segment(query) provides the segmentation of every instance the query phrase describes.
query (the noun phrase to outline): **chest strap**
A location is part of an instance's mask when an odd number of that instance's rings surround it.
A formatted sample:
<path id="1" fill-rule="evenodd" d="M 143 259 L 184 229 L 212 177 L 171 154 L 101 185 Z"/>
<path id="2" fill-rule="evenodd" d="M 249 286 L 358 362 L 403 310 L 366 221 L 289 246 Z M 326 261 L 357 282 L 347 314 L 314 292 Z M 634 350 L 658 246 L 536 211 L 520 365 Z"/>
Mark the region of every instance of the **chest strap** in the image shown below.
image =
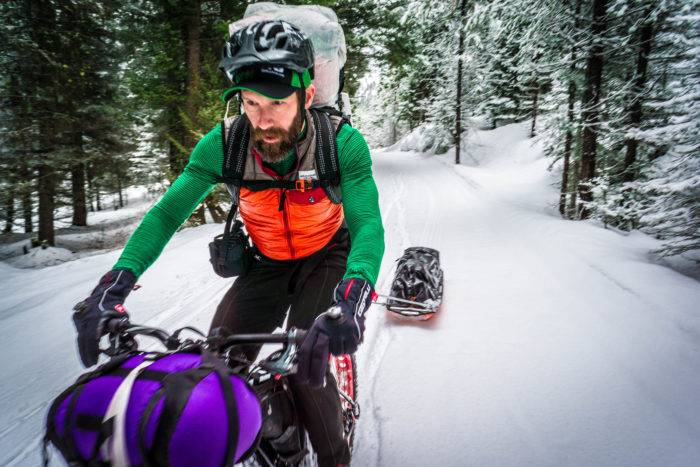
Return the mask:
<path id="1" fill-rule="evenodd" d="M 252 191 L 261 191 L 267 189 L 276 189 L 297 190 L 302 192 L 318 188 L 323 188 L 333 185 L 329 180 L 298 179 L 296 180 L 267 180 L 243 181 L 242 186 L 247 188 Z"/>

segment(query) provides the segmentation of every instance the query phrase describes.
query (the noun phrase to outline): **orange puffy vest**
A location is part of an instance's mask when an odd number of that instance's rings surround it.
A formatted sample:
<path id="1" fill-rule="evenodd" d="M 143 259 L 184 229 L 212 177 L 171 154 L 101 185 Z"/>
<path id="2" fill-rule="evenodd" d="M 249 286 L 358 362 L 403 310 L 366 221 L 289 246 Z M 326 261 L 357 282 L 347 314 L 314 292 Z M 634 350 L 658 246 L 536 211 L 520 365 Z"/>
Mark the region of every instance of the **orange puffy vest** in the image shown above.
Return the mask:
<path id="1" fill-rule="evenodd" d="M 289 260 L 311 255 L 326 245 L 342 224 L 344 219 L 342 205 L 332 203 L 323 188 L 308 190 L 296 190 L 268 189 L 260 191 L 253 191 L 241 187 L 239 201 L 239 211 L 252 241 L 265 256 L 278 260 Z M 260 156 L 256 154 L 256 164 L 265 171 Z"/>

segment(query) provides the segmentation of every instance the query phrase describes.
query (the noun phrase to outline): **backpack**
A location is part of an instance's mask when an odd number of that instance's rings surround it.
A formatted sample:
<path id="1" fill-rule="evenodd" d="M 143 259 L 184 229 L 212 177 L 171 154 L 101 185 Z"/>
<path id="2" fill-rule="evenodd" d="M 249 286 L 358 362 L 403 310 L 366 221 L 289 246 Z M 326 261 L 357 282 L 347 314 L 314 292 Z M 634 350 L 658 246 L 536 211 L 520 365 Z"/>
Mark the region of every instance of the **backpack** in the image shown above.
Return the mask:
<path id="1" fill-rule="evenodd" d="M 50 441 L 70 465 L 83 466 L 111 465 L 116 466 L 138 465 L 143 466 L 231 466 L 251 455 L 257 445 L 262 420 L 261 405 L 253 391 L 241 377 L 235 374 L 220 360 L 206 350 L 190 349 L 166 353 L 134 353 L 117 356 L 93 371 L 83 375 L 52 402 L 46 422 L 45 447 Z"/>

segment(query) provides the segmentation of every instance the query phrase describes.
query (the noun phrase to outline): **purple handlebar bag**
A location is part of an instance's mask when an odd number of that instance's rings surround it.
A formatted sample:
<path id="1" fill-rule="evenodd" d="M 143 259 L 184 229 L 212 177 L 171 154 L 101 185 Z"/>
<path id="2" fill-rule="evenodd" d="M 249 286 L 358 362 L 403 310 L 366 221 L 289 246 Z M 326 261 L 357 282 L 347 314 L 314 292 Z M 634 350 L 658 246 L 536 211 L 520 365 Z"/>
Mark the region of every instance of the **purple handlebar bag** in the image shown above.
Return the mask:
<path id="1" fill-rule="evenodd" d="M 234 373 L 220 360 L 205 350 L 189 349 L 170 353 L 134 353 L 115 357 L 95 370 L 85 374 L 53 401 L 47 417 L 45 443 L 52 442 L 70 465 L 87 466 L 131 466 L 154 467 L 160 466 L 181 467 L 192 466 L 211 467 L 230 466 L 247 458 L 256 448 L 262 421 L 261 406 L 254 392 L 242 378 Z"/>

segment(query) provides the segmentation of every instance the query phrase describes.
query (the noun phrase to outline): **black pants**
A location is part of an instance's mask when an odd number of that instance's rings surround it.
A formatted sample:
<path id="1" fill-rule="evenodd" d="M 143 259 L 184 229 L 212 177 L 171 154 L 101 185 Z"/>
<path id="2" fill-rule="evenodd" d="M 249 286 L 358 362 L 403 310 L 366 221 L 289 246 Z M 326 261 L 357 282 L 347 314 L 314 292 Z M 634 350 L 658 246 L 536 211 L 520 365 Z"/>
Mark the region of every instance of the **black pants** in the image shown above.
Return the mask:
<path id="1" fill-rule="evenodd" d="M 310 256 L 298 260 L 276 261 L 264 257 L 255 261 L 247 275 L 236 280 L 219 305 L 210 328 L 224 327 L 232 333 L 268 333 L 283 325 L 288 310 L 287 327 L 308 329 L 318 315 L 329 308 L 334 288 L 344 275 L 349 248 L 349 237 L 346 229 L 341 228 L 324 248 Z M 294 377 L 290 378 L 290 384 L 300 418 L 309 435 L 312 445 L 318 456 L 319 465 L 336 467 L 340 464 L 348 464 L 350 460 L 349 448 L 344 439 L 339 395 L 335 379 L 328 372 L 325 387 L 318 389 L 294 383 Z M 248 346 L 243 350 L 250 361 L 255 360 L 261 346 Z"/>

